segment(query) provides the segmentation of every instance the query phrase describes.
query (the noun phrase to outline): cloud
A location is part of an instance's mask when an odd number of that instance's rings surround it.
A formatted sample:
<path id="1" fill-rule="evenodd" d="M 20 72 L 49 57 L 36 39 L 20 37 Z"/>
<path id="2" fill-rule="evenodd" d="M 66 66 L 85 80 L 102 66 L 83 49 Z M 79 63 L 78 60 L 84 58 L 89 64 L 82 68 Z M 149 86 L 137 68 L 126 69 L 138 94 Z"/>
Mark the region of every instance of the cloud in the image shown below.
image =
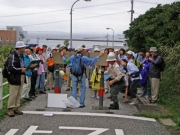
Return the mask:
<path id="1" fill-rule="evenodd" d="M 29 1 L 21 0 L 17 0 L 12 2 L 12 0 L 0 0 L 1 6 L 0 10 L 1 14 L 0 16 L 16 15 L 42 12 L 46 12 L 54 10 L 64 10 L 64 11 L 44 13 L 45 14 L 37 14 L 17 16 L 7 17 L 0 17 L 1 23 L 0 28 L 4 28 L 8 25 L 13 25 L 22 26 L 24 30 L 31 31 L 61 31 L 69 33 L 70 29 L 70 14 L 70 10 L 72 3 L 76 0 L 68 0 L 64 1 L 54 0 L 48 1 L 50 0 L 33 0 Z M 128 29 L 130 21 L 130 13 L 126 12 L 131 10 L 131 0 L 93 0 L 90 2 L 85 2 L 81 0 L 74 5 L 73 18 L 73 31 L 77 33 L 89 33 L 87 32 L 96 33 L 107 33 L 106 27 L 110 27 L 114 29 L 116 34 L 121 34 L 124 30 Z M 135 14 L 134 15 L 135 18 L 144 13 L 152 7 L 156 7 L 156 3 L 166 4 L 167 3 L 171 3 L 175 0 L 150 0 L 152 1 L 146 0 L 135 0 L 134 5 Z M 122 13 L 112 15 L 102 16 L 100 15 L 116 13 L 119 12 L 124 12 Z M 117 4 L 103 5 L 108 3 L 115 3 Z M 49 22 L 58 22 L 56 23 L 42 24 Z M 88 8 L 75 9 L 79 7 L 86 7 Z M 85 18 L 87 19 L 75 20 L 81 18 Z M 98 17 L 90 18 L 94 16 L 100 16 Z M 93 6 L 94 5 L 101 5 L 103 6 Z M 34 24 L 41 24 L 39 25 L 32 25 Z M 87 7 L 91 5 L 93 7 Z M 26 26 L 30 24 L 32 26 Z M 123 2 L 121 3 L 116 3 L 118 2 Z"/>

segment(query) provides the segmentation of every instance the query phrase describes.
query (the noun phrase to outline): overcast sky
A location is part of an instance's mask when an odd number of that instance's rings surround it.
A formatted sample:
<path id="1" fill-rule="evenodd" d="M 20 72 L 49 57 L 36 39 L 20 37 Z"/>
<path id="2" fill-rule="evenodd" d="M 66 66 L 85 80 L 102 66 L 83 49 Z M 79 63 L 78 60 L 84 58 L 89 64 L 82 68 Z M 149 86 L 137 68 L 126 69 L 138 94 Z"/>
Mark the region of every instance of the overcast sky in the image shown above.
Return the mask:
<path id="1" fill-rule="evenodd" d="M 24 30 L 29 31 L 60 31 L 64 32 L 69 33 L 70 29 L 70 9 L 72 5 L 75 0 L 0 0 L 0 28 L 4 30 L 7 25 L 22 26 Z M 115 34 L 121 34 L 124 30 L 128 29 L 130 21 L 130 13 L 126 12 L 131 9 L 131 0 L 91 0 L 91 2 L 86 2 L 83 0 L 81 0 L 74 5 L 73 18 L 73 33 L 107 33 L 106 27 L 114 28 Z M 157 6 L 157 4 L 169 4 L 177 0 L 134 0 L 134 8 L 135 12 L 134 17 L 135 18 L 144 13 L 151 8 Z M 32 14 L 31 15 L 23 15 L 21 14 Z M 47 12 L 43 14 L 39 12 Z M 49 23 L 51 22 L 57 22 L 55 23 Z M 53 11 L 55 12 L 48 12 Z M 33 14 L 30 13 L 37 13 Z M 38 24 L 40 25 L 33 25 Z"/>

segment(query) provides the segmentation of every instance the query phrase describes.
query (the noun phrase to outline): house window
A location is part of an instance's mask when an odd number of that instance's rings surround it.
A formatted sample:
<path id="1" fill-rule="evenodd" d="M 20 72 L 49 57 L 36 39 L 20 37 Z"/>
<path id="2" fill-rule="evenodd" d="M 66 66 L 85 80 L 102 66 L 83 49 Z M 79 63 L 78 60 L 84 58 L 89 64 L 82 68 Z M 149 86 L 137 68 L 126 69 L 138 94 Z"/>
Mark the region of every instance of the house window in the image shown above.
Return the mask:
<path id="1" fill-rule="evenodd" d="M 9 38 L 6 38 L 6 41 L 9 41 Z"/>
<path id="2" fill-rule="evenodd" d="M 2 38 L 0 38 L 0 41 L 2 41 Z"/>

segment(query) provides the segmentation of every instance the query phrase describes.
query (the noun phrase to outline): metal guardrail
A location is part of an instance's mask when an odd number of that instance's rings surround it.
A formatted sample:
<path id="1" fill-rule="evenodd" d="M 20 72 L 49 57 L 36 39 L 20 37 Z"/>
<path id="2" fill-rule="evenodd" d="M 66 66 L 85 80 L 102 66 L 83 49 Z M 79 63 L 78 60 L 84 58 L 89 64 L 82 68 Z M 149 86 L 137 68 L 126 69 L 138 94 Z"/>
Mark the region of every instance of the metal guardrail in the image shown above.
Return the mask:
<path id="1" fill-rule="evenodd" d="M 8 96 L 9 98 L 9 94 L 3 97 L 3 86 L 9 83 L 7 82 L 3 83 L 2 69 L 1 67 L 0 70 L 0 109 L 4 108 L 3 107 L 3 100 L 7 98 Z"/>

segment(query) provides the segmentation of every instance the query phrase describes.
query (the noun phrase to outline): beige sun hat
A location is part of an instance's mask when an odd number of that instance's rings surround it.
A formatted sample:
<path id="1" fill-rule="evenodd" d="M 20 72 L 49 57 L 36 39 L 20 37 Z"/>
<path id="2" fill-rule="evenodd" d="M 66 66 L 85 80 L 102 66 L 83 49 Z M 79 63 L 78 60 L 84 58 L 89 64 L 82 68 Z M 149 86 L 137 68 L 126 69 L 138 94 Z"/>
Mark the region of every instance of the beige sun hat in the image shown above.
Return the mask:
<path id="1" fill-rule="evenodd" d="M 150 52 L 157 52 L 157 48 L 155 47 L 151 47 L 150 50 Z"/>
<path id="2" fill-rule="evenodd" d="M 76 52 L 82 52 L 80 51 L 87 49 L 82 47 L 83 46 L 79 46 L 76 48 Z"/>
<path id="3" fill-rule="evenodd" d="M 110 52 L 108 55 L 108 56 L 106 60 L 107 61 L 116 61 L 116 58 L 114 52 Z"/>
<path id="4" fill-rule="evenodd" d="M 100 49 L 96 47 L 94 50 L 95 53 L 97 51 L 100 52 Z"/>
<path id="5" fill-rule="evenodd" d="M 127 52 L 127 54 L 132 55 L 133 55 L 134 52 L 130 50 Z"/>

